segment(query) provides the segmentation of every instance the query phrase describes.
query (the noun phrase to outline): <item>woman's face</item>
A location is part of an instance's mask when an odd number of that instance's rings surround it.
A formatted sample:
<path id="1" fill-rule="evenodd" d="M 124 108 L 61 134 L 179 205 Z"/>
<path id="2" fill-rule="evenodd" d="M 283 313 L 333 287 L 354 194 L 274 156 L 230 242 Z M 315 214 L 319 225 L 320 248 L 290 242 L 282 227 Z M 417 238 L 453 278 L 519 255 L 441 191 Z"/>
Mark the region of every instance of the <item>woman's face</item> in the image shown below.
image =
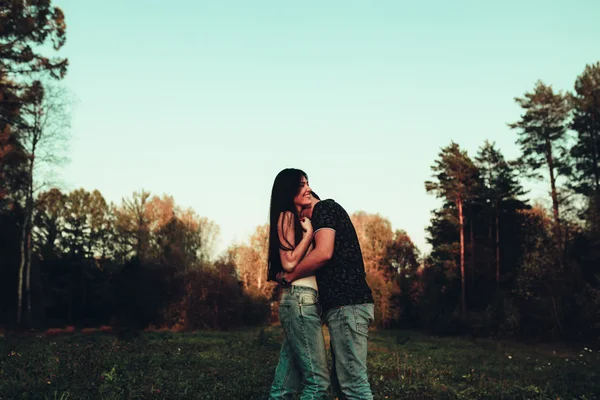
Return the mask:
<path id="1" fill-rule="evenodd" d="M 302 177 L 300 183 L 299 190 L 297 194 L 294 198 L 294 204 L 300 208 L 302 208 L 311 205 L 311 190 L 308 183 L 307 179 L 304 177 Z"/>

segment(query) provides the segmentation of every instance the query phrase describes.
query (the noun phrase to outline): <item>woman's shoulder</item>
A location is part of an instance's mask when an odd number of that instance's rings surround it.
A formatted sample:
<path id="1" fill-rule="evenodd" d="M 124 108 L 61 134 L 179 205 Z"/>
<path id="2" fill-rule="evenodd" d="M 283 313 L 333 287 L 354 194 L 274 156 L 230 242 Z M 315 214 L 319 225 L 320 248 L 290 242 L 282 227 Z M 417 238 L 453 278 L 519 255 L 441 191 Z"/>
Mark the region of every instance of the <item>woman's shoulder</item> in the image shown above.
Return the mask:
<path id="1" fill-rule="evenodd" d="M 282 225 L 288 225 L 292 223 L 293 222 L 294 214 L 290 211 L 284 211 L 280 213 L 279 218 L 279 223 Z"/>
<path id="2" fill-rule="evenodd" d="M 280 213 L 279 218 L 280 219 L 290 220 L 293 219 L 294 216 L 292 212 L 290 211 L 284 211 Z"/>

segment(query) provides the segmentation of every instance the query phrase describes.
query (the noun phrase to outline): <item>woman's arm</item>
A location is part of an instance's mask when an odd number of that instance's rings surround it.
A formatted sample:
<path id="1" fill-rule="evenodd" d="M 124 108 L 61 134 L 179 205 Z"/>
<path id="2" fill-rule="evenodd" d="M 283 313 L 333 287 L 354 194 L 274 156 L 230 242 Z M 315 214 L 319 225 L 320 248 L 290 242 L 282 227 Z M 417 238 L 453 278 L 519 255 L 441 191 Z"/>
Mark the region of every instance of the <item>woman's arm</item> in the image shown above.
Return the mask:
<path id="1" fill-rule="evenodd" d="M 284 271 L 291 272 L 306 254 L 309 247 L 312 242 L 313 234 L 312 226 L 307 218 L 303 223 L 303 228 L 306 229 L 300 242 L 296 246 L 295 239 L 294 215 L 290 211 L 280 214 L 278 224 L 278 231 L 280 243 L 288 244 L 293 248 L 290 250 L 280 248 L 279 251 Z"/>

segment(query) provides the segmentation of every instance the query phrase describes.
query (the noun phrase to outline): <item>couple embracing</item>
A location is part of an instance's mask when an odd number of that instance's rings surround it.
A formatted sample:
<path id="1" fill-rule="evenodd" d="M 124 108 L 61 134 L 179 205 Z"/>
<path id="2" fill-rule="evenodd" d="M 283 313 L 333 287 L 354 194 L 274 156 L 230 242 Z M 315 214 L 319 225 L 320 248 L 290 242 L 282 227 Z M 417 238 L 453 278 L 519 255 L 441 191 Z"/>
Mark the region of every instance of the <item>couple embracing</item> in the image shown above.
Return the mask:
<path id="1" fill-rule="evenodd" d="M 373 399 L 367 375 L 367 341 L 369 327 L 374 317 L 374 303 L 371 291 L 367 283 L 362 255 L 357 235 L 348 214 L 338 203 L 330 199 L 321 201 L 309 186 L 307 174 L 298 169 L 289 168 L 281 171 L 275 179 L 272 190 L 270 208 L 270 219 L 268 280 L 277 280 L 283 286 L 279 309 L 279 317 L 284 333 L 284 338 L 270 393 L 269 399 L 292 399 L 297 392 L 301 399 L 327 399 L 329 386 L 348 399 Z M 328 368 L 322 326 L 322 320 L 328 325 L 332 358 L 331 374 Z"/>

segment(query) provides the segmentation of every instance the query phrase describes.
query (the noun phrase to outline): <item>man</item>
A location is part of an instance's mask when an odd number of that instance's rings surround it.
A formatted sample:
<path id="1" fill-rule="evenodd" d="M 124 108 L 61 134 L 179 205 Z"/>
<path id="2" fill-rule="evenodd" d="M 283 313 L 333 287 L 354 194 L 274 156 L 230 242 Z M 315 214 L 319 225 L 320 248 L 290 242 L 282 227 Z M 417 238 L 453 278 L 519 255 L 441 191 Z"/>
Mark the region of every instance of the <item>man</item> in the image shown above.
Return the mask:
<path id="1" fill-rule="evenodd" d="M 284 286 L 297 279 L 314 274 L 316 275 L 320 302 L 323 308 L 324 318 L 330 333 L 333 360 L 332 377 L 332 385 L 336 390 L 337 384 L 347 399 L 373 399 L 367 375 L 367 343 L 369 327 L 374 318 L 374 303 L 371 291 L 367 283 L 361 249 L 355 229 L 348 214 L 343 207 L 331 199 L 321 201 L 313 195 L 311 206 L 303 211 L 303 216 L 312 220 L 314 232 L 314 248 L 296 267 L 292 272 L 279 273 L 278 278 Z"/>

